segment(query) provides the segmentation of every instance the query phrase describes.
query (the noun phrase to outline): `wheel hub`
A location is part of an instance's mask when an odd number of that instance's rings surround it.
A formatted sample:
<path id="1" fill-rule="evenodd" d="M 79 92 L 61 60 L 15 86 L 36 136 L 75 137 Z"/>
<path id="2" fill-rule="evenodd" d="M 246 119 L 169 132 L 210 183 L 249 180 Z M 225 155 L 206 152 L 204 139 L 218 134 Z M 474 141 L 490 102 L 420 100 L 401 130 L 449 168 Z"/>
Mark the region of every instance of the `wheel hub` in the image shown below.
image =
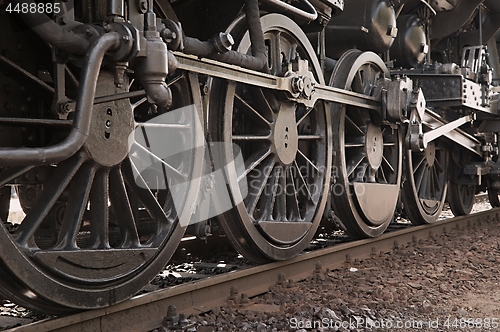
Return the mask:
<path id="1" fill-rule="evenodd" d="M 425 149 L 425 155 L 426 161 L 429 167 L 432 167 L 434 164 L 436 154 L 436 150 L 434 142 L 429 142 L 426 148 Z"/>
<path id="2" fill-rule="evenodd" d="M 367 128 L 366 137 L 366 141 L 365 145 L 367 158 L 372 169 L 378 169 L 382 163 L 383 153 L 383 137 L 381 128 L 377 126 L 370 123 Z"/>
<path id="3" fill-rule="evenodd" d="M 94 161 L 104 166 L 110 167 L 119 164 L 128 154 L 128 139 L 134 128 L 134 120 L 131 106 L 129 100 L 121 100 L 113 102 L 100 104 L 94 106 L 93 115 L 89 134 L 85 146 Z M 96 91 L 102 96 L 115 94 L 126 91 L 116 91 L 112 78 L 110 79 L 105 77 L 99 79 Z"/>
<path id="4" fill-rule="evenodd" d="M 295 104 L 286 104 L 281 107 L 275 122 L 273 133 L 273 150 L 275 151 L 278 161 L 286 165 L 291 164 L 295 159 L 298 148 L 298 134 L 295 116 Z"/>

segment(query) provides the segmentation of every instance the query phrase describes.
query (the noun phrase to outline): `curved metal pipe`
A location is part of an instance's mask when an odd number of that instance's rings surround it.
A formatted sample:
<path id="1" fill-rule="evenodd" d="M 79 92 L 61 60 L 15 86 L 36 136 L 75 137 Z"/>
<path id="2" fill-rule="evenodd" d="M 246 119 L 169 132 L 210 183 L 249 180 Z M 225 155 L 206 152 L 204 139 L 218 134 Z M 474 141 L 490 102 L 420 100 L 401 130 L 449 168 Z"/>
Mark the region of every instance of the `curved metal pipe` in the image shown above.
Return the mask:
<path id="1" fill-rule="evenodd" d="M 313 21 L 317 19 L 318 14 L 314 6 L 307 0 L 299 0 L 308 7 L 308 11 L 305 11 L 284 2 L 280 0 L 262 0 L 262 1 L 277 7 L 284 10 L 286 14 L 287 12 L 297 16 L 309 21 Z"/>
<path id="2" fill-rule="evenodd" d="M 72 130 L 66 139 L 60 143 L 52 146 L 39 148 L 0 148 L 0 165 L 5 166 L 22 166 L 47 164 L 59 162 L 70 157 L 78 151 L 84 144 L 89 134 L 91 121 L 93 112 L 93 106 L 97 81 L 103 59 L 106 53 L 119 47 L 121 40 L 121 35 L 115 32 L 111 32 L 103 35 L 94 42 L 85 58 L 85 64 L 82 70 L 81 77 L 75 111 Z"/>
<path id="3" fill-rule="evenodd" d="M 165 82 L 141 82 L 148 98 L 150 102 L 160 107 L 169 109 L 172 105 L 172 94 L 170 89 Z"/>
<path id="4" fill-rule="evenodd" d="M 258 0 L 245 0 L 245 7 L 244 7 L 247 23 L 249 27 L 249 33 L 251 44 L 251 48 L 252 54 L 256 59 L 252 62 L 260 62 L 262 66 L 258 69 L 254 70 L 261 70 L 267 72 L 269 71 L 268 65 L 268 61 L 266 49 L 262 27 L 260 19 L 260 14 Z M 240 56 L 232 55 L 238 57 Z"/>
<path id="5" fill-rule="evenodd" d="M 21 13 L 19 14 L 27 25 L 45 41 L 51 45 L 72 54 L 81 55 L 85 54 L 89 46 L 89 40 L 68 30 L 65 30 L 46 15 L 42 13 Z M 22 3 L 35 4 L 34 0 L 23 0 Z M 17 0 L 12 3 L 19 4 L 22 2 Z"/>

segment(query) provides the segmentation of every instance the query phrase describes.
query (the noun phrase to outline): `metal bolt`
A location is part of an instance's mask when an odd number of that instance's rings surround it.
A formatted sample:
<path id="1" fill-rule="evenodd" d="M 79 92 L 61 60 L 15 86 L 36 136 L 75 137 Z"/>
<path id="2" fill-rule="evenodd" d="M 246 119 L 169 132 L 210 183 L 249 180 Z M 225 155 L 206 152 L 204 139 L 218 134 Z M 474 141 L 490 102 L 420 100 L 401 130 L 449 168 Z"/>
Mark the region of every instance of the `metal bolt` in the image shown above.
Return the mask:
<path id="1" fill-rule="evenodd" d="M 301 93 L 304 89 L 304 82 L 302 78 L 300 77 L 295 77 L 293 78 L 292 79 L 292 89 L 293 93 Z"/>
<path id="2" fill-rule="evenodd" d="M 220 37 L 222 44 L 225 48 L 230 49 L 234 44 L 234 40 L 230 33 L 221 33 Z"/>
<path id="3" fill-rule="evenodd" d="M 230 50 L 234 44 L 234 40 L 232 36 L 230 34 L 221 32 L 213 39 L 213 43 L 216 50 L 221 53 L 224 53 Z"/>
<path id="4" fill-rule="evenodd" d="M 128 36 L 123 36 L 122 39 L 124 43 L 128 43 L 130 41 L 130 37 Z"/>
<path id="5" fill-rule="evenodd" d="M 242 293 L 241 296 L 241 304 L 245 304 L 250 302 L 247 294 L 246 293 Z"/>
<path id="6" fill-rule="evenodd" d="M 147 2 L 146 0 L 139 0 L 139 10 L 143 13 L 145 13 L 147 10 L 148 9 Z"/>
<path id="7" fill-rule="evenodd" d="M 183 327 L 188 325 L 189 323 L 190 322 L 186 319 L 185 314 L 181 314 L 183 313 L 179 314 L 179 324 L 178 322 L 179 327 Z"/>

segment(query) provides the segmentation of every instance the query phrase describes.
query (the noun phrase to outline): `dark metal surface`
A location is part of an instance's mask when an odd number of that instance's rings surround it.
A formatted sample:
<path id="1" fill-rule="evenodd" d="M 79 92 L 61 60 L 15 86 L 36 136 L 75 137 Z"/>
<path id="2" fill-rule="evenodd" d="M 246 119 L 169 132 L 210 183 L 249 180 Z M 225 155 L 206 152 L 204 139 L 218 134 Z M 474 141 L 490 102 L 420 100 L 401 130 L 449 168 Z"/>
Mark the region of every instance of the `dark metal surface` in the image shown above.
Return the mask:
<path id="1" fill-rule="evenodd" d="M 337 58 L 344 52 L 351 48 L 357 48 L 364 51 L 372 51 L 377 53 L 381 53 L 387 51 L 391 47 L 398 32 L 395 11 L 390 1 L 384 0 L 350 0 L 345 3 L 344 10 L 342 14 L 336 17 L 332 18 L 326 29 L 327 46 L 326 48 L 328 57 Z"/>
<path id="2" fill-rule="evenodd" d="M 44 148 L 0 148 L 0 165 L 5 166 L 35 165 L 59 162 L 71 156 L 79 150 L 83 145 L 89 133 L 92 116 L 92 107 L 95 94 L 97 79 L 104 56 L 108 51 L 116 48 L 120 43 L 122 37 L 118 34 L 113 32 L 104 35 L 94 44 L 87 57 L 87 61 L 83 70 L 78 97 L 72 131 L 64 141 L 56 145 Z"/>
<path id="3" fill-rule="evenodd" d="M 425 60 L 425 57 L 429 51 L 429 45 L 427 45 L 427 38 L 424 25 L 422 23 L 415 15 L 403 15 L 398 17 L 397 22 L 398 30 L 398 34 L 390 50 L 390 54 L 396 67 L 410 68 L 415 67 L 420 64 Z"/>

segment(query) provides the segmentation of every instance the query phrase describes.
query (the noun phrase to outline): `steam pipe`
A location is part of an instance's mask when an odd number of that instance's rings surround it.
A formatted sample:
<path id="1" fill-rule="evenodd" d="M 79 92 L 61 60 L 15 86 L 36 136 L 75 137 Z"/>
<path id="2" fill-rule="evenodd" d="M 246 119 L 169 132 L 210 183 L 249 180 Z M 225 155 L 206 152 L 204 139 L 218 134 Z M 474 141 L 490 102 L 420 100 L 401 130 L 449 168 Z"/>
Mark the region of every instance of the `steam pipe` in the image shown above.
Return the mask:
<path id="1" fill-rule="evenodd" d="M 82 70 L 78 94 L 74 116 L 73 126 L 70 133 L 66 139 L 60 143 L 52 146 L 39 148 L 0 148 L 0 165 L 5 166 L 17 166 L 38 165 L 56 163 L 69 158 L 81 148 L 89 135 L 96 87 L 101 65 L 104 57 L 107 52 L 118 48 L 122 39 L 120 34 L 115 32 L 111 32 L 103 35 L 94 42 L 86 56 L 85 60 L 85 64 Z"/>
<path id="2" fill-rule="evenodd" d="M 300 17 L 309 21 L 314 21 L 318 18 L 318 14 L 314 6 L 307 0 L 299 0 L 307 7 L 308 11 L 302 10 L 283 1 L 279 0 L 265 0 L 264 2 L 268 3 L 282 9 L 286 14 L 287 12 Z"/>
<path id="3" fill-rule="evenodd" d="M 211 58 L 226 63 L 243 67 L 249 69 L 264 72 L 269 72 L 267 55 L 260 18 L 258 0 L 245 0 L 244 10 L 249 28 L 252 55 L 241 53 L 230 49 L 234 42 L 229 34 L 222 33 L 211 40 L 207 41 L 201 41 L 195 38 L 183 36 L 183 52 L 201 57 Z M 161 34 L 164 42 L 169 43 L 171 31 L 168 29 L 164 29 Z"/>
<path id="4" fill-rule="evenodd" d="M 257 58 L 262 62 L 261 70 L 268 72 L 269 71 L 268 66 L 267 56 L 262 27 L 260 19 L 258 0 L 245 0 L 245 7 L 244 7 L 247 23 L 249 27 L 250 40 L 251 42 L 252 55 Z"/>

